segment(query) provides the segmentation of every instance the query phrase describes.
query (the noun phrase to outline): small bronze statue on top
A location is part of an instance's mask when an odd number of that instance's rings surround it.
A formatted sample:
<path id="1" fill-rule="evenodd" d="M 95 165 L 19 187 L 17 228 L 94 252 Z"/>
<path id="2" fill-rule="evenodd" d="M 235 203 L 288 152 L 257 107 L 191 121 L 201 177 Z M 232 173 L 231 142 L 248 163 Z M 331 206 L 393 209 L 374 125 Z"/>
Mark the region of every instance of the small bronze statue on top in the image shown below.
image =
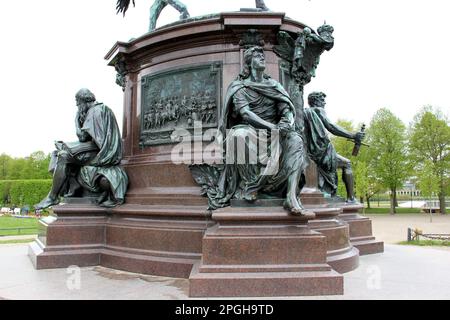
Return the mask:
<path id="1" fill-rule="evenodd" d="M 53 182 L 52 189 L 49 194 L 42 202 L 35 206 L 36 210 L 44 209 L 58 204 L 61 196 L 68 198 L 75 197 L 84 197 L 87 191 L 96 197 L 97 204 L 104 207 L 114 207 L 124 203 L 125 195 L 128 185 L 128 176 L 119 165 L 122 159 L 122 139 L 116 119 L 113 113 L 106 105 L 97 102 L 93 93 L 87 89 L 81 89 L 76 95 L 76 99 L 78 110 L 76 117 L 75 124 L 78 141 L 73 143 L 56 142 L 57 151 L 52 154 L 52 159 L 49 171 L 53 173 Z"/>
<path id="2" fill-rule="evenodd" d="M 186 6 L 181 1 L 177 0 L 155 0 L 155 1 L 150 10 L 150 20 L 149 31 L 153 31 L 156 27 L 157 21 L 163 9 L 168 5 L 173 7 L 180 12 L 180 20 L 184 20 L 189 18 L 190 16 Z M 117 0 L 116 9 L 117 9 L 117 13 L 121 13 L 125 14 L 129 7 L 131 0 Z M 263 0 L 255 0 L 256 4 L 256 8 L 262 11 L 269 11 Z M 135 0 L 132 0 L 134 6 L 135 4 Z"/>
<path id="3" fill-rule="evenodd" d="M 264 0 L 255 0 L 256 4 L 256 8 L 261 10 L 262 11 L 270 11 L 270 10 L 265 4 Z"/>
<path id="4" fill-rule="evenodd" d="M 168 5 L 170 5 L 180 12 L 180 20 L 188 19 L 190 16 L 186 6 L 179 0 L 156 0 L 150 9 L 150 18 L 149 31 L 153 31 L 156 27 L 156 24 L 159 17 L 164 8 Z M 123 12 L 124 16 L 127 10 L 130 4 L 131 0 L 118 0 L 116 5 L 117 13 Z M 135 5 L 135 0 L 133 0 L 133 5 Z"/>

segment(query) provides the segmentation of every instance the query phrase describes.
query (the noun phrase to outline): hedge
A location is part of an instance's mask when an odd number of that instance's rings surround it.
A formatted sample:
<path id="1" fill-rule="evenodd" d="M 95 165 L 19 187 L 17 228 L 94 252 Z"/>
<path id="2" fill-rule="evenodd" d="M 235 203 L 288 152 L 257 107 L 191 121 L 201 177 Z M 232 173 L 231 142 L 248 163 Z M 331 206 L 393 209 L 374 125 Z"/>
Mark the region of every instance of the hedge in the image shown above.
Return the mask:
<path id="1" fill-rule="evenodd" d="M 32 206 L 38 203 L 47 196 L 52 186 L 52 180 L 4 180 L 0 182 L 0 203 L 3 206 L 12 206 L 10 205 L 19 206 Z"/>

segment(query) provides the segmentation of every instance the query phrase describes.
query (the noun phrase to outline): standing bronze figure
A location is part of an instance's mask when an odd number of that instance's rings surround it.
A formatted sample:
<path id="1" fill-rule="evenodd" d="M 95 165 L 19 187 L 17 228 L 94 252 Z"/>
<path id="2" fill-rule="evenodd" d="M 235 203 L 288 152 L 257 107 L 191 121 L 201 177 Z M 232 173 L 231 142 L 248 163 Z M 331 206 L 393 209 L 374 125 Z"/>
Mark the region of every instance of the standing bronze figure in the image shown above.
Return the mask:
<path id="1" fill-rule="evenodd" d="M 308 151 L 311 158 L 318 166 L 319 174 L 319 188 L 324 192 L 329 193 L 334 199 L 337 195 L 338 181 L 338 169 L 342 169 L 342 179 L 345 185 L 347 193 L 347 203 L 356 203 L 354 191 L 354 179 L 350 160 L 345 158 L 337 153 L 328 136 L 328 131 L 334 135 L 346 138 L 355 141 L 355 145 L 361 145 L 365 135 L 364 130 L 356 133 L 352 133 L 331 122 L 326 115 L 325 106 L 326 104 L 325 100 L 326 96 L 323 92 L 315 92 L 310 94 L 308 101 L 309 101 L 310 108 L 305 109 L 305 132 L 307 137 Z"/>
<path id="2" fill-rule="evenodd" d="M 163 9 L 168 5 L 170 5 L 180 12 L 180 20 L 188 19 L 190 16 L 186 6 L 181 1 L 177 0 L 156 0 L 150 9 L 150 18 L 149 31 L 153 31 L 156 27 L 157 21 Z M 131 0 L 118 0 L 116 8 L 118 13 L 123 12 L 124 16 L 130 4 Z M 135 5 L 135 0 L 133 0 L 133 5 Z"/>
<path id="3" fill-rule="evenodd" d="M 264 0 L 255 0 L 256 4 L 256 8 L 261 9 L 263 11 L 268 11 L 270 10 L 265 4 Z"/>

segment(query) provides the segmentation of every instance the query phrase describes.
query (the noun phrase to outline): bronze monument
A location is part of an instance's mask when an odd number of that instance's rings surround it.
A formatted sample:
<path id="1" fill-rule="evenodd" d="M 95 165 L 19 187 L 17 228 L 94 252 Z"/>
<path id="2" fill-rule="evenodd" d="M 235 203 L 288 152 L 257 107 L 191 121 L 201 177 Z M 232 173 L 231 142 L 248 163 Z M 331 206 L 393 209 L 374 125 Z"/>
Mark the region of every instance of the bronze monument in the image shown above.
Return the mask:
<path id="1" fill-rule="evenodd" d="M 304 105 L 304 87 L 311 82 L 319 66 L 320 56 L 334 45 L 333 28 L 326 24 L 316 31 L 280 13 L 260 9 L 221 13 L 179 21 L 127 42 L 119 42 L 105 55 L 109 65 L 118 71 L 116 81 L 124 91 L 123 156 L 120 166 L 127 173 L 129 184 L 124 204 L 109 209 L 73 199 L 62 206 L 54 206 L 54 216 L 42 221 L 42 231 L 37 241 L 30 246 L 30 256 L 37 269 L 98 265 L 138 273 L 189 279 L 191 297 L 233 297 L 323 295 L 343 294 L 343 274 L 357 268 L 360 254 L 381 252 L 384 245 L 373 238 L 370 219 L 360 216 L 358 204 L 329 203 L 319 189 L 319 171 L 309 155 L 311 138 L 308 134 L 309 112 Z M 226 143 L 243 137 L 247 140 L 236 153 L 237 162 L 227 160 L 235 151 Z M 256 146 L 252 138 L 255 134 L 258 138 Z M 361 133 L 355 140 L 363 140 Z M 260 148 L 262 141 L 267 148 Z"/>

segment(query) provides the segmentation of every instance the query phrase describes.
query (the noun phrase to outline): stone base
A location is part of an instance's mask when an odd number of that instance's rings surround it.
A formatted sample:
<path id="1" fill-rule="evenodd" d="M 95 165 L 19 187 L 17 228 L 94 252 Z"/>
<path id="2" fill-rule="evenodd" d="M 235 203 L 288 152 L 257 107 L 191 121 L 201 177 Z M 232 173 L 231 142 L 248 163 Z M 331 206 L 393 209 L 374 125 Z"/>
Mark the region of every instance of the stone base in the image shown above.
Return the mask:
<path id="1" fill-rule="evenodd" d="M 292 216 L 280 207 L 256 208 L 228 208 L 216 211 L 213 215 L 213 219 L 218 224 L 208 229 L 203 240 L 203 251 L 201 263 L 194 268 L 190 278 L 190 297 L 259 297 L 292 296 L 337 295 L 343 294 L 343 277 L 331 268 L 327 263 L 327 242 L 325 236 L 310 229 L 305 218 Z"/>
<path id="2" fill-rule="evenodd" d="M 380 241 L 377 241 L 375 237 L 364 237 L 360 238 L 354 238 L 352 239 L 352 243 L 359 251 L 359 255 L 361 256 L 373 254 L 383 253 L 384 251 L 384 242 Z"/>
<path id="3" fill-rule="evenodd" d="M 359 252 L 350 241 L 349 229 L 349 225 L 345 222 L 339 219 L 339 215 L 343 213 L 341 208 L 329 208 L 322 194 L 318 192 L 305 193 L 302 194 L 302 202 L 305 206 L 305 208 L 315 213 L 317 219 L 309 222 L 309 227 L 313 230 L 317 231 L 323 234 L 327 237 L 327 263 L 336 271 L 340 273 L 346 273 L 355 270 L 359 265 Z M 253 208 L 258 207 L 261 209 L 271 207 L 283 207 L 284 199 L 262 199 L 251 203 L 244 200 L 232 200 L 230 206 L 240 208 Z"/>
<path id="4" fill-rule="evenodd" d="M 38 269 L 66 268 L 72 265 L 83 267 L 100 265 L 106 267 L 130 272 L 179 278 L 188 278 L 194 265 L 201 259 L 202 241 L 205 230 L 211 225 L 210 214 L 202 207 L 151 206 L 125 205 L 112 210 L 108 210 L 92 206 L 81 206 L 65 205 L 54 208 L 58 219 L 50 223 L 41 222 L 43 230 L 38 240 L 29 247 L 29 255 L 34 265 Z"/>
<path id="5" fill-rule="evenodd" d="M 359 204 L 353 205 L 342 204 L 338 204 L 339 207 L 342 208 L 343 212 L 339 217 L 339 219 L 349 224 L 350 230 L 350 240 L 353 246 L 357 248 L 360 252 L 361 257 L 363 255 L 375 254 L 384 252 L 384 242 L 375 240 L 377 239 L 373 236 L 372 225 L 372 221 L 367 217 L 360 215 L 359 212 L 363 209 L 363 205 Z M 332 204 L 335 206 L 337 204 Z"/>
<path id="6" fill-rule="evenodd" d="M 306 296 L 337 295 L 343 295 L 343 278 L 336 271 L 325 270 L 321 271 L 317 266 L 311 271 L 307 269 L 285 269 L 254 272 L 249 271 L 243 272 L 231 270 L 218 272 L 200 272 L 198 266 L 195 266 L 190 281 L 190 297 L 204 298 L 211 297 L 261 297 Z"/>
<path id="7" fill-rule="evenodd" d="M 359 265 L 359 252 L 350 241 L 349 226 L 346 222 L 340 220 L 338 216 L 342 213 L 342 209 L 332 208 L 316 208 L 315 211 L 317 219 L 309 222 L 309 227 L 313 230 L 325 235 L 327 239 L 327 263 L 336 271 L 340 273 L 346 273 L 357 269 Z"/>

